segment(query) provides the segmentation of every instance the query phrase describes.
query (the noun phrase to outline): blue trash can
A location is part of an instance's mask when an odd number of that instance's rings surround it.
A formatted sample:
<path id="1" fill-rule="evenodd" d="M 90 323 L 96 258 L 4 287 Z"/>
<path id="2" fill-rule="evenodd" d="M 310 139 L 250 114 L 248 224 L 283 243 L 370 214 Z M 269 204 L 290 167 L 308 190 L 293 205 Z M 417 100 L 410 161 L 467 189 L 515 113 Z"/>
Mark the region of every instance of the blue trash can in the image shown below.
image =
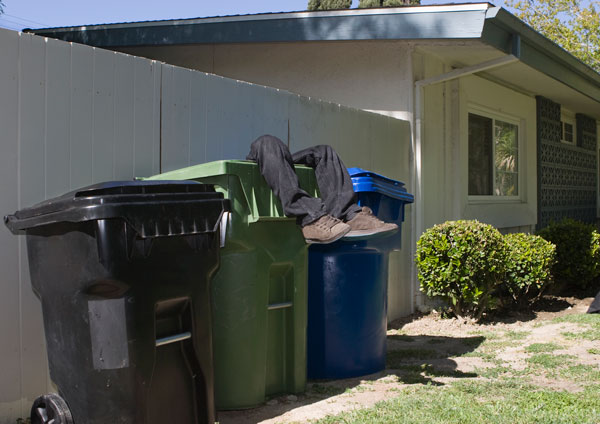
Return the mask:
<path id="1" fill-rule="evenodd" d="M 349 168 L 360 206 L 369 206 L 380 219 L 398 224 L 400 230 L 389 237 L 375 237 L 351 240 L 343 239 L 331 244 L 311 245 L 309 251 L 308 308 L 307 349 L 307 378 L 312 379 L 332 379 L 347 378 L 374 373 L 385 369 L 387 318 L 387 285 L 389 252 L 401 248 L 401 226 L 404 219 L 405 204 L 414 202 L 413 196 L 407 192 L 402 183 L 359 168 Z"/>

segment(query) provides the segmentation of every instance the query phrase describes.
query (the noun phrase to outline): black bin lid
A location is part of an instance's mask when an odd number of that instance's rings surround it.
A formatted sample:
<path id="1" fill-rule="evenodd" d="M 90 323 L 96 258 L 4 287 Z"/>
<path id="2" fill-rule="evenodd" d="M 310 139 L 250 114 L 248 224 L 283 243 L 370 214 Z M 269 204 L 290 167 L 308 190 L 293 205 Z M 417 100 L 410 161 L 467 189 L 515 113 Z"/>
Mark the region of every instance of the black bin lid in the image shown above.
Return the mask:
<path id="1" fill-rule="evenodd" d="M 223 194 L 215 192 L 213 186 L 192 181 L 180 181 L 115 181 L 101 183 L 82 188 L 18 211 L 14 214 L 3 217 L 6 225 L 14 234 L 24 230 L 69 222 L 75 223 L 95 220 L 119 218 L 125 220 L 137 231 L 139 236 L 143 238 L 149 237 L 196 234 L 216 231 L 223 212 L 229 210 L 229 201 L 223 198 Z"/>

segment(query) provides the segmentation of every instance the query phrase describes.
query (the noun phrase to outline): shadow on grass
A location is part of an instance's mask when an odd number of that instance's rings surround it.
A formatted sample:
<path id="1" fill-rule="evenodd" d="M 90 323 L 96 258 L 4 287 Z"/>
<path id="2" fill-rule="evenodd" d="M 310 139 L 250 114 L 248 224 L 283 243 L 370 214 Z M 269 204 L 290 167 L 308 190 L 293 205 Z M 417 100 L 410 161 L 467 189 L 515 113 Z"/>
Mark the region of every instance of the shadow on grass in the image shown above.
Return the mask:
<path id="1" fill-rule="evenodd" d="M 485 318 L 481 323 L 486 324 L 504 323 L 508 324 L 531 321 L 537 319 L 539 313 L 544 313 L 548 312 L 553 313 L 561 312 L 574 306 L 574 304 L 567 299 L 554 296 L 548 295 L 541 298 L 532 304 L 523 306 L 509 305 L 496 311 Z"/>
<path id="2" fill-rule="evenodd" d="M 572 288 L 560 294 L 546 294 L 531 304 L 517 305 L 512 303 L 508 303 L 496 310 L 492 311 L 481 320 L 479 324 L 486 325 L 499 323 L 510 324 L 531 321 L 539 318 L 539 313 L 559 313 L 567 310 L 575 306 L 582 299 L 594 298 L 600 290 L 600 276 L 595 282 L 585 289 L 576 289 Z M 416 313 L 415 314 L 397 319 L 388 324 L 388 329 L 401 329 L 406 325 L 414 321 L 417 321 L 428 314 Z"/>
<path id="3" fill-rule="evenodd" d="M 393 329 L 398 330 L 410 323 L 414 321 L 417 321 L 427 315 L 420 312 L 413 313 L 414 314 L 403 317 L 398 318 L 390 322 L 389 321 L 387 326 L 388 330 Z"/>
<path id="4" fill-rule="evenodd" d="M 285 395 L 277 396 L 266 403 L 255 408 L 241 411 L 219 411 L 219 419 L 221 424 L 247 424 L 256 423 L 283 415 L 287 412 L 301 407 L 305 407 L 345 393 L 353 393 L 360 390 L 360 386 L 369 384 L 384 377 L 393 376 L 402 384 L 443 385 L 434 379 L 441 377 L 466 378 L 477 377 L 478 374 L 461 372 L 457 368 L 457 364 L 451 357 L 463 355 L 476 349 L 486 339 L 480 336 L 468 337 L 453 337 L 388 335 L 387 344 L 386 370 L 373 374 L 352 378 L 336 380 L 320 380 L 308 381 L 305 393 L 300 395 Z"/>
<path id="5" fill-rule="evenodd" d="M 461 356 L 473 351 L 486 339 L 482 336 L 464 337 L 422 336 L 388 335 L 388 349 L 386 361 L 386 368 L 398 377 L 399 381 L 408 384 L 422 384 L 443 385 L 434 378 L 439 377 L 464 378 L 473 378 L 479 376 L 475 373 L 464 372 L 457 369 L 458 365 L 452 357 Z"/>
<path id="6" fill-rule="evenodd" d="M 594 282 L 584 289 L 571 286 L 563 286 L 561 290 L 555 288 L 555 292 L 550 292 L 546 294 L 532 304 L 519 306 L 510 304 L 492 314 L 481 323 L 495 323 L 499 322 L 506 323 L 510 323 L 530 321 L 538 318 L 540 313 L 559 313 L 567 310 L 573 307 L 583 299 L 594 298 L 600 289 L 600 279 L 597 278 Z"/>

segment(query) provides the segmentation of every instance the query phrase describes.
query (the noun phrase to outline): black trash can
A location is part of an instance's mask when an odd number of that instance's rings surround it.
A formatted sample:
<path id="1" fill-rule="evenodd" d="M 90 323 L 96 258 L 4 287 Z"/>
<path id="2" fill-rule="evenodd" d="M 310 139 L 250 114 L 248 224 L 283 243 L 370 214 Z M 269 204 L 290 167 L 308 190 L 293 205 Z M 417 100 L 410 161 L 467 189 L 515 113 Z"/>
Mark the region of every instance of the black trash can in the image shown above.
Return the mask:
<path id="1" fill-rule="evenodd" d="M 132 181 L 105 183 L 87 187 L 17 212 L 4 218 L 6 225 L 15 233 L 24 231 L 26 235 L 32 287 L 41 300 L 51 380 L 57 385 L 59 393 L 40 396 L 32 406 L 32 423 L 77 424 L 138 423 L 213 423 L 215 419 L 212 358 L 210 296 L 209 283 L 219 264 L 219 226 L 223 212 L 229 208 L 227 201 L 209 185 L 182 181 Z"/>

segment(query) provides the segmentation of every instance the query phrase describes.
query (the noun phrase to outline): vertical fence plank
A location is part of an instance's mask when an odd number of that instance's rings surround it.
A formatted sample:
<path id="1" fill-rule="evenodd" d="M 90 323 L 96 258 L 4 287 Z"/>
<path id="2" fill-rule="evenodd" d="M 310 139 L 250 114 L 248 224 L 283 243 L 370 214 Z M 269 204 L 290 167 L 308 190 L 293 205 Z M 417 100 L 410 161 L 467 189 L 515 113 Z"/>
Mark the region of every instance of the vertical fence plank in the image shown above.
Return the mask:
<path id="1" fill-rule="evenodd" d="M 309 108 L 309 99 L 299 96 L 291 96 L 289 99 L 289 104 L 288 106 L 290 119 L 289 124 L 289 146 L 291 151 L 298 151 L 315 144 L 312 139 L 315 130 L 319 124 L 319 111 L 315 108 Z M 298 115 L 299 111 L 304 109 L 302 119 L 298 119 Z"/>
<path id="2" fill-rule="evenodd" d="M 407 147 L 410 143 L 411 128 L 408 122 L 387 117 L 383 117 L 380 123 L 376 124 L 371 124 L 371 129 L 370 133 L 371 143 L 377 146 L 372 155 L 373 166 L 377 166 L 381 173 L 385 173 L 385 175 L 402 181 L 409 186 L 411 176 L 409 158 Z"/>
<path id="3" fill-rule="evenodd" d="M 46 82 L 45 111 L 46 119 L 45 142 L 45 197 L 50 198 L 58 196 L 68 191 L 71 186 L 71 140 L 70 136 L 71 118 L 71 44 L 51 39 L 46 39 Z M 43 347 L 38 353 L 42 359 L 39 363 L 44 372 L 47 370 L 47 353 Z M 27 292 L 33 308 L 39 308 L 39 299 L 32 295 L 31 288 Z M 44 347 L 44 332 L 40 325 L 43 318 L 40 314 L 39 333 L 39 343 Z M 30 405 L 29 398 L 23 407 L 27 409 Z M 46 372 L 46 383 L 49 384 L 49 374 Z M 22 255 L 26 255 L 24 247 Z M 44 390 L 41 394 L 49 390 Z"/>
<path id="4" fill-rule="evenodd" d="M 162 108 L 162 172 L 187 166 L 189 165 L 190 143 L 190 124 L 191 116 L 190 103 L 191 71 L 180 68 L 163 65 Z"/>
<path id="5" fill-rule="evenodd" d="M 249 111 L 251 115 L 251 125 L 250 132 L 247 139 L 241 139 L 240 142 L 243 143 L 242 155 L 246 154 L 252 141 L 258 137 L 265 134 L 275 135 L 286 143 L 288 143 L 288 121 L 292 118 L 289 113 L 289 98 L 295 95 L 278 90 L 254 85 L 246 84 L 247 94 L 249 98 Z"/>
<path id="6" fill-rule="evenodd" d="M 20 77 L 20 191 L 21 200 L 19 208 L 30 206 L 45 199 L 46 115 L 45 111 L 47 83 L 46 76 L 46 43 L 44 38 L 23 34 L 21 38 L 20 49 L 21 68 Z M 40 302 L 32 292 L 29 275 L 26 247 L 23 239 L 20 239 L 20 254 L 21 275 L 20 282 L 21 304 L 21 343 L 22 367 L 21 371 L 23 399 L 23 410 L 27 409 L 36 394 L 45 392 L 47 381 L 47 362 L 44 342 Z"/>
<path id="7" fill-rule="evenodd" d="M 290 128 L 290 150 L 297 151 L 318 144 L 327 144 L 339 149 L 336 132 L 330 130 L 330 123 L 329 109 L 333 106 L 327 103 L 323 108 L 321 103 L 305 97 L 292 96 L 289 102 Z"/>
<path id="8" fill-rule="evenodd" d="M 115 63 L 114 84 L 114 108 L 115 112 L 114 119 L 114 173 L 113 178 L 116 180 L 129 180 L 133 178 L 134 150 L 134 89 L 135 81 L 134 62 L 131 57 L 119 54 L 114 56 Z"/>
<path id="9" fill-rule="evenodd" d="M 71 70 L 69 65 L 71 61 L 71 49 L 69 44 L 55 40 L 48 39 L 46 43 L 46 103 L 46 132 L 45 137 L 46 141 L 45 170 L 46 198 L 56 197 L 70 189 L 70 115 L 71 110 L 70 101 Z"/>
<path id="10" fill-rule="evenodd" d="M 45 199 L 45 142 L 46 137 L 45 119 L 46 80 L 45 76 L 46 66 L 45 62 L 46 46 L 44 39 L 23 34 L 21 38 L 20 51 L 21 62 L 20 83 L 20 142 L 21 154 L 20 167 L 21 189 L 21 203 L 18 207 L 25 207 L 30 206 Z"/>
<path id="11" fill-rule="evenodd" d="M 139 177 L 150 176 L 159 172 L 158 163 L 160 136 L 160 98 L 160 86 L 156 84 L 157 73 L 160 77 L 160 67 L 156 63 L 144 59 L 130 57 L 134 64 L 134 114 L 133 118 L 134 126 L 133 140 L 134 144 L 134 176 Z"/>
<path id="12" fill-rule="evenodd" d="M 206 162 L 206 148 L 209 141 L 207 138 L 207 97 L 206 93 L 207 89 L 207 81 L 206 74 L 195 72 L 191 76 L 191 87 L 190 108 L 191 112 L 190 133 L 190 155 L 189 162 L 191 165 Z"/>
<path id="13" fill-rule="evenodd" d="M 71 86 L 69 94 L 70 98 L 70 189 L 74 189 L 92 184 L 93 180 L 92 142 L 93 138 L 93 122 L 94 62 L 95 49 L 77 44 L 71 44 Z"/>
<path id="14" fill-rule="evenodd" d="M 20 349 L 21 339 L 19 322 L 20 318 L 19 271 L 18 249 L 19 243 L 18 238 L 11 234 L 6 227 L 0 225 L 0 268 L 2 272 L 0 279 L 0 340 L 0 359 L 0 421 L 5 417 L 15 417 L 21 413 L 21 354 Z M 2 56 L 0 63 L 0 126 L 2 130 L 2 151 L 0 159 L 0 210 L 2 215 L 12 213 L 18 208 L 18 127 L 19 117 L 18 112 L 19 84 L 18 80 L 19 56 L 19 37 L 17 32 L 0 29 L 0 49 Z"/>
<path id="15" fill-rule="evenodd" d="M 211 161 L 225 159 L 223 152 L 225 145 L 239 142 L 236 138 L 242 137 L 244 133 L 248 134 L 248 117 L 243 114 L 239 113 L 240 107 L 245 101 L 237 89 L 235 82 L 221 77 L 208 76 L 209 81 L 207 89 L 207 133 L 206 160 Z M 242 159 L 241 155 L 226 158 L 229 159 Z M 230 101 L 235 98 L 235 102 Z M 231 134 L 235 131 L 235 135 Z"/>
<path id="16" fill-rule="evenodd" d="M 153 118 L 154 116 L 153 137 L 154 142 L 153 151 L 152 175 L 161 172 L 162 160 L 162 136 L 161 131 L 162 109 L 161 111 L 163 97 L 162 92 L 162 78 L 163 66 L 158 62 L 153 62 L 154 74 L 154 88 L 156 95 L 153 106 Z"/>
<path id="17" fill-rule="evenodd" d="M 112 180 L 114 176 L 114 157 L 115 103 L 114 99 L 115 67 L 115 53 L 96 48 L 94 56 L 93 102 L 92 141 L 92 178 L 94 182 Z"/>
<path id="18" fill-rule="evenodd" d="M 169 162 L 172 155 L 170 151 L 171 147 L 171 142 L 170 144 L 173 123 L 172 120 L 172 107 L 170 106 L 173 100 L 173 91 L 172 86 L 174 67 L 172 66 L 163 64 L 161 67 L 161 83 L 160 81 L 161 93 L 160 118 L 161 120 L 160 129 L 161 133 L 160 150 L 160 172 L 165 172 L 174 168 L 169 168 Z"/>
<path id="19" fill-rule="evenodd" d="M 253 107 L 257 104 L 264 104 L 266 95 L 265 90 L 262 86 L 256 91 L 252 85 L 228 79 L 222 79 L 222 86 L 226 91 L 225 96 L 214 96 L 219 99 L 217 113 L 209 120 L 213 134 L 220 133 L 221 142 L 216 145 L 219 159 L 243 159 L 249 151 L 249 147 L 252 141 L 262 134 L 256 134 L 254 129 L 257 112 Z M 231 102 L 232 97 L 236 102 Z"/>
<path id="20" fill-rule="evenodd" d="M 287 141 L 287 101 L 283 98 L 275 102 L 271 96 L 272 89 L 253 85 L 225 78 L 207 75 L 206 101 L 207 105 L 207 134 L 206 161 L 226 159 L 244 159 L 248 152 L 250 143 L 259 136 L 268 133 Z M 272 126 L 268 122 L 279 122 Z"/>

